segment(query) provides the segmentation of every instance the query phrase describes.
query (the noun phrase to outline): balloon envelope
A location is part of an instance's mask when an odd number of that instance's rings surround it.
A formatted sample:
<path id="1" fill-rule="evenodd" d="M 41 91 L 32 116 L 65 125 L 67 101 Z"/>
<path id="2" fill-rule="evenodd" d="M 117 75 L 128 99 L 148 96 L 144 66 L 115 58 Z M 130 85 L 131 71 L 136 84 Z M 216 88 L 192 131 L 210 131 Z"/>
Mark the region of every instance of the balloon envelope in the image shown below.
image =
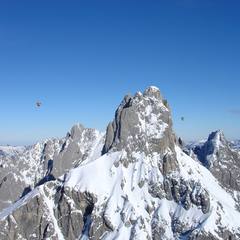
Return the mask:
<path id="1" fill-rule="evenodd" d="M 41 106 L 41 102 L 36 102 L 36 106 L 39 107 Z"/>

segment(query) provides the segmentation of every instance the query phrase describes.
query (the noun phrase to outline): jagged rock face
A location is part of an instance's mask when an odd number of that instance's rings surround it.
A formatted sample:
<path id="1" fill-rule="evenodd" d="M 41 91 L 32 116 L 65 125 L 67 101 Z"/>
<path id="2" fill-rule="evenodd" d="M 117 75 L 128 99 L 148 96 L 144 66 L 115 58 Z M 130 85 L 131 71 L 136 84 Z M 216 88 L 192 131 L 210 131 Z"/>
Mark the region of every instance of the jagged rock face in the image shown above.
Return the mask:
<path id="1" fill-rule="evenodd" d="M 162 240 L 189 239 L 195 240 L 210 239 L 238 239 L 240 231 L 239 223 L 240 213 L 237 209 L 237 203 L 240 193 L 236 191 L 234 197 L 222 188 L 207 168 L 202 166 L 199 162 L 186 155 L 180 147 L 184 144 L 177 141 L 172 129 L 171 113 L 168 106 L 157 88 L 149 87 L 143 93 L 138 93 L 133 97 L 129 96 L 125 97 L 116 112 L 113 122 L 109 124 L 105 139 L 101 136 L 95 138 L 91 131 L 85 129 L 80 125 L 73 127 L 69 134 L 60 142 L 57 153 L 53 150 L 51 142 L 46 142 L 42 148 L 40 162 L 47 175 L 55 177 L 64 174 L 57 179 L 51 181 L 41 182 L 31 191 L 13 205 L 0 213 L 0 239 L 44 239 L 93 240 L 132 239 Z M 49 160 L 53 160 L 53 165 L 49 164 Z"/>
<path id="2" fill-rule="evenodd" d="M 1 221 L 0 224 L 1 229 L 0 234 L 0 238 L 4 240 L 11 239 L 11 240 L 20 239 L 45 239 L 52 236 L 57 239 L 55 232 L 53 221 L 49 217 L 50 213 L 47 205 L 44 199 L 41 195 L 32 194 L 31 200 L 15 211 L 10 215 L 8 215 L 5 221 Z"/>
<path id="3" fill-rule="evenodd" d="M 240 154 L 235 150 L 230 147 L 230 143 L 226 139 L 221 131 L 215 131 L 217 132 L 212 132 L 209 136 L 207 141 L 199 146 L 196 146 L 193 150 L 197 156 L 199 160 L 203 163 L 203 165 L 207 167 L 220 182 L 222 184 L 227 188 L 232 188 L 231 189 L 239 191 L 240 189 Z"/>
<path id="4" fill-rule="evenodd" d="M 158 88 L 150 87 L 145 90 L 143 94 L 139 92 L 133 97 L 128 95 L 124 98 L 117 110 L 113 122 L 109 123 L 107 128 L 105 144 L 103 149 L 103 153 L 106 153 L 110 151 L 119 151 L 123 149 L 128 153 L 129 162 L 133 152 L 144 152 L 146 156 L 155 152 L 160 154 L 161 158 L 164 158 L 163 162 L 164 162 L 163 171 L 167 173 L 177 168 L 175 157 L 175 152 L 174 148 L 176 140 L 172 130 L 172 122 L 170 110 L 166 100 L 163 99 Z"/>
<path id="5" fill-rule="evenodd" d="M 40 186 L 31 197 L 31 201 L 28 201 L 15 211 L 6 217 L 5 220 L 0 222 L 1 231 L 0 232 L 0 239 L 6 240 L 9 239 L 13 240 L 18 239 L 73 239 L 77 239 L 82 235 L 86 235 L 90 239 L 100 239 L 102 235 L 110 231 L 112 231 L 110 223 L 107 222 L 107 218 L 104 214 L 103 209 L 100 209 L 101 214 L 99 214 L 99 209 L 95 209 L 95 203 L 97 202 L 97 198 L 93 194 L 86 192 L 77 192 L 71 189 L 63 187 L 60 182 L 47 182 L 44 186 Z M 98 215 L 102 216 L 104 217 L 99 217 Z"/>
<path id="6" fill-rule="evenodd" d="M 180 203 L 183 205 L 184 209 L 189 210 L 192 204 L 199 206 L 204 214 L 208 213 L 210 209 L 210 204 L 209 193 L 204 189 L 202 187 L 200 183 L 192 181 L 186 181 L 183 179 L 173 178 L 169 178 L 169 177 L 164 180 L 164 188 L 166 195 L 166 199 L 170 200 L 174 200 L 176 203 Z"/>
<path id="7" fill-rule="evenodd" d="M 85 160 L 92 152 L 96 143 L 103 147 L 103 134 L 99 133 L 97 130 L 85 128 L 79 124 L 72 127 L 72 128 L 65 138 L 60 139 L 51 139 L 26 148 L 21 151 L 16 151 L 6 152 L 0 156 L 0 210 L 7 206 L 18 199 L 36 186 L 42 184 L 47 181 L 55 179 L 62 175 L 74 167 L 78 166 L 80 162 Z"/>
<path id="8" fill-rule="evenodd" d="M 94 145 L 99 143 L 101 146 L 103 141 L 103 134 L 99 133 L 97 130 L 85 128 L 79 124 L 74 126 L 73 126 L 70 132 L 67 136 L 67 138 L 64 142 L 59 153 L 54 157 L 53 162 L 53 168 L 52 173 L 55 178 L 60 176 L 68 170 L 79 165 L 80 163 L 86 159 L 93 150 Z"/>

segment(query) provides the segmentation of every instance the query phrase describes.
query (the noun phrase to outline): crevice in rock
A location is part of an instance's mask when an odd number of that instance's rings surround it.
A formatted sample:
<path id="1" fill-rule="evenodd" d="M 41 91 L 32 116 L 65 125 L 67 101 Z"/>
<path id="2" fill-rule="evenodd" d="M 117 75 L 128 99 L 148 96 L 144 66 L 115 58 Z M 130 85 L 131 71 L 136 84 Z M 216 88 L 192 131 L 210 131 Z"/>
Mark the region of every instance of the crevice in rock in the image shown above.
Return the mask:
<path id="1" fill-rule="evenodd" d="M 83 217 L 83 221 L 84 223 L 82 233 L 82 238 L 80 239 L 83 239 L 83 235 L 84 236 L 88 237 L 89 235 L 90 230 L 92 222 L 92 212 L 94 208 L 94 204 L 90 203 L 85 209 L 85 211 Z"/>

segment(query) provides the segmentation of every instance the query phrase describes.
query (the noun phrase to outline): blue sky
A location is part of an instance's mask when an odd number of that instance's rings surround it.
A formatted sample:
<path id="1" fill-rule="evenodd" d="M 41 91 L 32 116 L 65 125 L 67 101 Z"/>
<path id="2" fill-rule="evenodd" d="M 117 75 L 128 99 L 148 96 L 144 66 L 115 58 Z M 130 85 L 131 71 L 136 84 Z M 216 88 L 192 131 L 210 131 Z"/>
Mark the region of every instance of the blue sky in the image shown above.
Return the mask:
<path id="1" fill-rule="evenodd" d="M 63 137 L 74 123 L 81 122 L 86 126 L 104 130 L 108 122 L 112 119 L 116 108 L 125 94 L 143 90 L 150 85 L 157 85 L 172 107 L 175 132 L 187 140 L 205 138 L 211 130 L 222 129 L 229 139 L 240 138 L 240 27 L 239 1 L 208 0 L 169 0 L 147 1 L 140 0 L 62 1 L 45 0 L 27 1 L 1 0 L 0 8 L 0 144 L 29 144 L 45 138 L 54 136 Z M 35 103 L 39 99 L 43 104 L 40 109 L 35 109 Z M 181 116 L 185 116 L 185 121 L 181 121 Z"/>

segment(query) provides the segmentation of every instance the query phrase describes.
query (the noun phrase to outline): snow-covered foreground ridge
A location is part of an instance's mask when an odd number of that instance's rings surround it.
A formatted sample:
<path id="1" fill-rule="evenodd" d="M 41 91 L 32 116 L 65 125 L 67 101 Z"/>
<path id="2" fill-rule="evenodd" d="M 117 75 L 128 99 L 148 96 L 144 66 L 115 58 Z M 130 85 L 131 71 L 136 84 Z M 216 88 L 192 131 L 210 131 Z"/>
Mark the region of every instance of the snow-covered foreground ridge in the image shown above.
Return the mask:
<path id="1" fill-rule="evenodd" d="M 138 92 L 133 96 L 125 96 L 115 113 L 114 120 L 108 124 L 106 133 L 102 134 L 95 130 L 85 129 L 80 125 L 75 125 L 65 138 L 58 140 L 52 140 L 26 150 L 20 154 L 21 158 L 9 158 L 4 161 L 23 161 L 26 166 L 33 164 L 41 170 L 38 174 L 34 174 L 37 168 L 30 167 L 33 178 L 28 178 L 28 167 L 23 175 L 16 171 L 15 175 L 23 185 L 27 182 L 31 187 L 25 195 L 0 213 L 0 239 L 131 239 L 240 239 L 240 201 L 239 182 L 233 176 L 229 176 L 227 160 L 231 161 L 231 171 L 239 170 L 239 153 L 233 150 L 220 132 L 210 135 L 209 139 L 197 149 L 187 149 L 180 144 L 172 129 L 171 113 L 167 101 L 163 99 L 158 88 L 149 86 L 143 93 Z"/>

